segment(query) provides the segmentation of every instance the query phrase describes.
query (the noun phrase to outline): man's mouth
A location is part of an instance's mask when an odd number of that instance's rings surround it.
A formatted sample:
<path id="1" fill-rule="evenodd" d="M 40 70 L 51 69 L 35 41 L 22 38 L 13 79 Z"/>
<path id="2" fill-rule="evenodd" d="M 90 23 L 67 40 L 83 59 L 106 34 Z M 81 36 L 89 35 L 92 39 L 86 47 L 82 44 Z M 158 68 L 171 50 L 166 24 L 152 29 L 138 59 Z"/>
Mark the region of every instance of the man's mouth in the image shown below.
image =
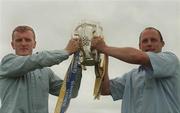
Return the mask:
<path id="1" fill-rule="evenodd" d="M 155 51 L 155 49 L 146 49 L 146 52 L 151 51 Z"/>
<path id="2" fill-rule="evenodd" d="M 19 50 L 26 51 L 29 49 L 27 48 L 22 48 Z"/>

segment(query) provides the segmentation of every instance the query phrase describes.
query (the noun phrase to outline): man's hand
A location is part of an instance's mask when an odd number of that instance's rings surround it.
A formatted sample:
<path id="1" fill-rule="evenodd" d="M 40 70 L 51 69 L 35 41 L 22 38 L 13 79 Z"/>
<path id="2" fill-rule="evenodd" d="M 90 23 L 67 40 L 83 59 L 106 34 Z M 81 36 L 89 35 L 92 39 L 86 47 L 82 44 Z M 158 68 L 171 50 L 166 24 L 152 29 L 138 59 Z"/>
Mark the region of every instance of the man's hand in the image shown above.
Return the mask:
<path id="1" fill-rule="evenodd" d="M 79 50 L 80 44 L 80 39 L 78 38 L 71 38 L 68 43 L 65 49 L 69 54 L 70 55 L 74 53 Z"/>
<path id="2" fill-rule="evenodd" d="M 91 41 L 91 45 L 92 49 L 95 49 L 99 51 L 99 52 L 103 52 L 103 51 L 107 46 L 105 42 L 104 43 L 104 38 L 100 37 L 96 37 L 98 36 L 94 37 L 93 37 Z"/>

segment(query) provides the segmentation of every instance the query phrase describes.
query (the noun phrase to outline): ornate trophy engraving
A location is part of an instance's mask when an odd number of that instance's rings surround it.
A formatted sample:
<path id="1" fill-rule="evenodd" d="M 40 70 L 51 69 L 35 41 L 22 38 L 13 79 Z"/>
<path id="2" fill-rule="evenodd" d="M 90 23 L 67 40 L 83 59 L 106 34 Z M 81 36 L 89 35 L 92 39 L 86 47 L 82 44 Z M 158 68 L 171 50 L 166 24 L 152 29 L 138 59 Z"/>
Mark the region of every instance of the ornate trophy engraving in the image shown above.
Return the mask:
<path id="1" fill-rule="evenodd" d="M 101 82 L 103 77 L 104 71 L 103 65 L 104 65 L 103 61 L 102 56 L 97 50 L 91 48 L 91 39 L 95 36 L 103 36 L 102 32 L 103 30 L 103 28 L 96 22 L 88 21 L 86 21 L 81 23 L 75 28 L 74 32 L 74 36 L 78 36 L 81 40 L 80 53 L 80 62 L 82 66 L 83 69 L 86 70 L 86 66 L 94 66 L 95 68 L 95 73 L 96 77 L 94 89 L 94 93 L 95 99 L 98 98 L 99 100 L 101 86 Z"/>
<path id="2" fill-rule="evenodd" d="M 100 62 L 100 55 L 96 50 L 92 50 L 91 47 L 91 39 L 95 36 L 102 36 L 102 30 L 103 30 L 101 26 L 99 26 L 99 24 L 95 22 L 84 22 L 82 23 L 76 27 L 74 31 L 74 35 L 80 37 L 82 44 L 81 43 L 80 59 L 82 65 L 85 66 L 92 66 Z"/>

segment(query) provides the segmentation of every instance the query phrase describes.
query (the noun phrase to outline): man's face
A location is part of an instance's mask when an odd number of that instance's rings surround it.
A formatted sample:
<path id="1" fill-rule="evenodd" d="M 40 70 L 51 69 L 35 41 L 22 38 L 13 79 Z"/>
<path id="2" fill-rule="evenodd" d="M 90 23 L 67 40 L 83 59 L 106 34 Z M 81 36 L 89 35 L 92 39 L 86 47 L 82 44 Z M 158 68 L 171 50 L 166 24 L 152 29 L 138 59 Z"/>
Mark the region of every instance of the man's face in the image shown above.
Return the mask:
<path id="1" fill-rule="evenodd" d="M 13 48 L 14 49 L 16 54 L 21 56 L 25 56 L 30 55 L 32 54 L 34 47 L 35 49 L 36 43 L 33 33 L 31 32 L 33 31 L 28 30 L 30 31 L 20 32 L 14 32 L 14 36 L 13 36 L 11 44 Z"/>
<path id="2" fill-rule="evenodd" d="M 141 35 L 139 46 L 139 48 L 143 51 L 148 52 L 148 51 L 157 53 L 160 52 L 161 52 L 163 45 L 164 47 L 164 43 L 165 42 L 161 41 L 160 36 L 156 30 L 152 29 L 146 29 L 148 30 L 144 30 Z"/>

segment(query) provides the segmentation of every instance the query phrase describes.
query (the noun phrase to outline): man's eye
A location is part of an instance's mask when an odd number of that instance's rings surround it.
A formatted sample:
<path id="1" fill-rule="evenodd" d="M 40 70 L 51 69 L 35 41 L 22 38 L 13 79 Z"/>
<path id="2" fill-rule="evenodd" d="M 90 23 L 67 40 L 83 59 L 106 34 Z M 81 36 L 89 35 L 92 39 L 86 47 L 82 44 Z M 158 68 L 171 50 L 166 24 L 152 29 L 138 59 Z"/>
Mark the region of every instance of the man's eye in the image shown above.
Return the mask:
<path id="1" fill-rule="evenodd" d="M 156 42 L 158 40 L 154 39 L 151 39 L 151 42 Z"/>
<path id="2" fill-rule="evenodd" d="M 141 42 L 146 43 L 148 42 L 148 40 L 144 40 Z"/>
<path id="3" fill-rule="evenodd" d="M 21 40 L 23 39 L 17 39 L 14 41 L 19 42 L 23 41 Z"/>
<path id="4" fill-rule="evenodd" d="M 30 39 L 26 39 L 26 42 L 31 42 L 31 40 Z"/>

